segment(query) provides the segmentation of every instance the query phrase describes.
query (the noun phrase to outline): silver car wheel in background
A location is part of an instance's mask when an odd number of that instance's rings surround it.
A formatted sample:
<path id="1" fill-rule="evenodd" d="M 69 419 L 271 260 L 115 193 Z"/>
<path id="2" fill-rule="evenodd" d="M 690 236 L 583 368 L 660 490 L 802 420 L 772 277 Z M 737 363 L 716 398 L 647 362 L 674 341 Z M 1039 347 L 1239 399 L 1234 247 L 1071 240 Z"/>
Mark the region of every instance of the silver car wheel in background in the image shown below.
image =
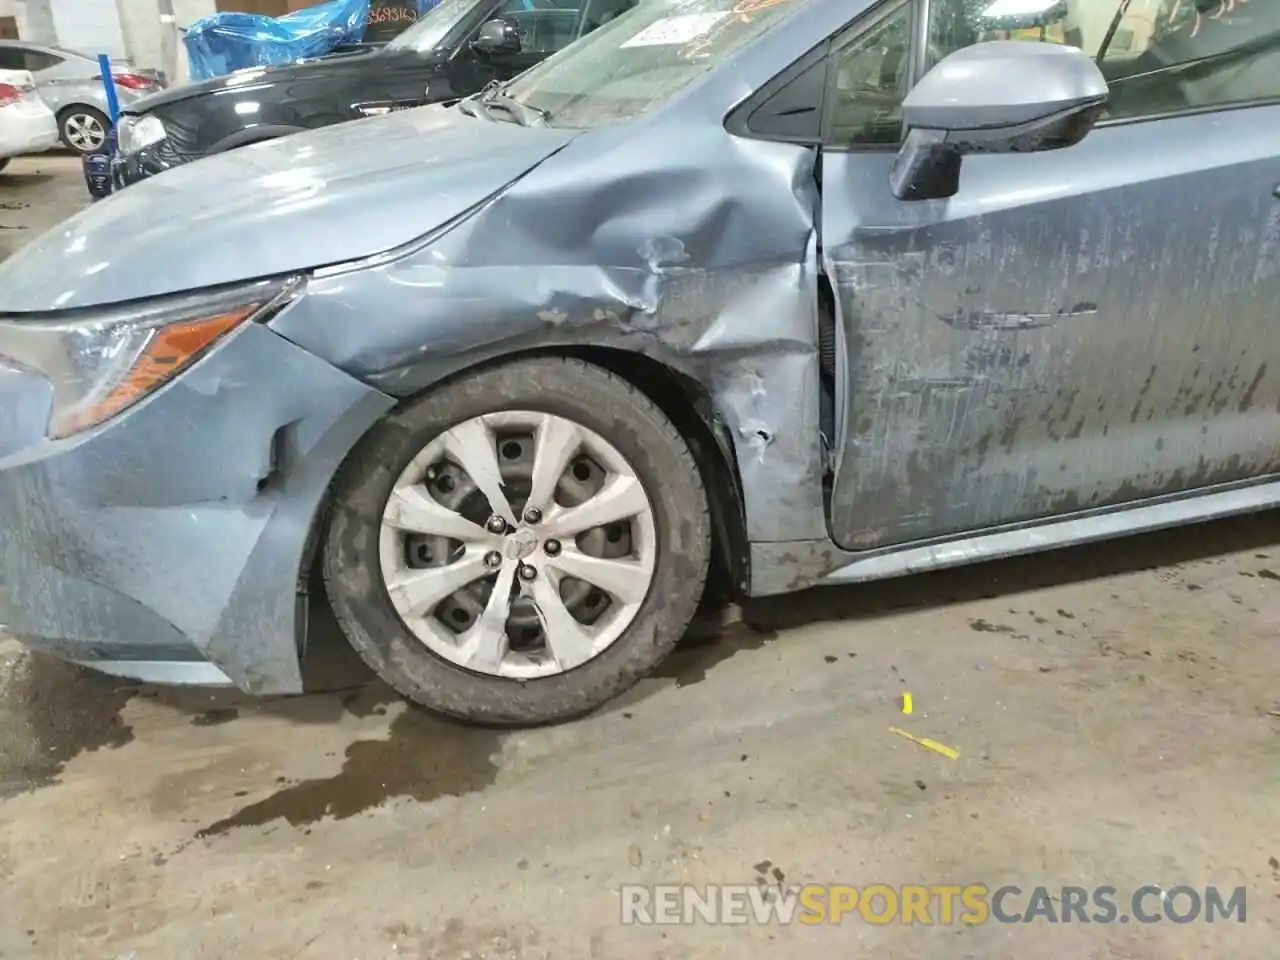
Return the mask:
<path id="1" fill-rule="evenodd" d="M 394 484 L 381 518 L 379 560 L 388 596 L 405 625 L 434 654 L 474 672 L 513 679 L 533 679 L 573 670 L 607 650 L 630 627 L 653 582 L 657 544 L 652 502 L 632 466 L 614 446 L 594 431 L 564 417 L 534 411 L 520 410 L 482 415 L 460 423 L 435 439 L 411 461 Z"/>
<path id="2" fill-rule="evenodd" d="M 107 132 L 100 120 L 91 114 L 80 112 L 75 112 L 67 116 L 63 124 L 63 131 L 69 145 L 82 153 L 91 153 L 101 148 L 106 142 Z"/>

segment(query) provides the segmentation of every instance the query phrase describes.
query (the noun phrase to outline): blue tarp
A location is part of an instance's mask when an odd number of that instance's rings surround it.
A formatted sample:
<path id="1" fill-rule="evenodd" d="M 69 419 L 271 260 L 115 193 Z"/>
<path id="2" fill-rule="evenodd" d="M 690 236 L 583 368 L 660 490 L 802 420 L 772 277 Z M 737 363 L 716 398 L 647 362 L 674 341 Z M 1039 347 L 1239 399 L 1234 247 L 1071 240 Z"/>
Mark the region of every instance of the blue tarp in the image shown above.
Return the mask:
<path id="1" fill-rule="evenodd" d="M 239 69 L 282 64 L 326 54 L 339 45 L 361 42 L 369 16 L 370 0 L 331 0 L 278 18 L 237 12 L 222 12 L 196 20 L 185 31 L 184 40 L 192 79 L 198 80 L 227 74 Z M 434 6 L 436 0 L 415 0 L 420 12 Z"/>

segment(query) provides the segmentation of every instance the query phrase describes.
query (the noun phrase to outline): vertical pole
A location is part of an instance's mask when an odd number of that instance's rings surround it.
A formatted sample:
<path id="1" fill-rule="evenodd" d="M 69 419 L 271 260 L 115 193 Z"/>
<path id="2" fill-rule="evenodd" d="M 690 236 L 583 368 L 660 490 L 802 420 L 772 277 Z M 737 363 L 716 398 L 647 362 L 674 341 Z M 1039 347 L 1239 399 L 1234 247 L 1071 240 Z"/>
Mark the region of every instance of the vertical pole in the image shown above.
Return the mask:
<path id="1" fill-rule="evenodd" d="M 162 68 L 165 74 L 165 81 L 168 86 L 178 82 L 177 34 L 177 24 L 172 0 L 156 0 L 161 30 L 161 44 Z"/>
<path id="2" fill-rule="evenodd" d="M 106 94 L 111 123 L 114 128 L 118 121 L 119 113 L 119 103 L 111 68 L 110 57 L 106 54 L 99 54 L 98 61 Z"/>

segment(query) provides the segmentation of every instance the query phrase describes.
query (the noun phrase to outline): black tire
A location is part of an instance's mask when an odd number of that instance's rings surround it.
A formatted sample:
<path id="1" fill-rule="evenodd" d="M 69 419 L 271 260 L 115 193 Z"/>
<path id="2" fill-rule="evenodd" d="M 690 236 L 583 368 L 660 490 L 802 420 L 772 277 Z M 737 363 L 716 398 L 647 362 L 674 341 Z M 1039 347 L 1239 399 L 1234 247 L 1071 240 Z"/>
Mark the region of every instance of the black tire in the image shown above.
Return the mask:
<path id="1" fill-rule="evenodd" d="M 104 148 L 111 129 L 111 123 L 107 116 L 95 108 L 84 105 L 75 105 L 62 110 L 57 117 L 61 141 L 65 147 L 79 154 L 87 154 L 99 152 Z M 94 120 L 102 129 L 104 138 L 101 144 L 91 149 L 83 148 L 72 141 L 74 123 L 81 119 Z"/>
<path id="2" fill-rule="evenodd" d="M 599 367 L 574 359 L 543 357 L 517 361 L 461 378 L 392 412 L 359 443 L 337 476 L 323 559 L 325 585 L 341 627 L 358 654 L 385 681 L 405 697 L 448 717 L 491 726 L 533 726 L 567 720 L 589 713 L 644 678 L 666 657 L 691 621 L 705 586 L 711 550 L 709 509 L 701 475 L 685 441 L 664 413 L 633 385 Z M 630 462 L 651 499 L 658 544 L 652 585 L 632 624 L 612 645 L 593 659 L 563 674 L 523 681 L 475 673 L 435 655 L 404 625 L 388 596 L 381 573 L 378 544 L 381 515 L 396 479 L 417 453 L 444 430 L 473 417 L 506 409 L 536 410 L 572 419 L 608 440 Z"/>

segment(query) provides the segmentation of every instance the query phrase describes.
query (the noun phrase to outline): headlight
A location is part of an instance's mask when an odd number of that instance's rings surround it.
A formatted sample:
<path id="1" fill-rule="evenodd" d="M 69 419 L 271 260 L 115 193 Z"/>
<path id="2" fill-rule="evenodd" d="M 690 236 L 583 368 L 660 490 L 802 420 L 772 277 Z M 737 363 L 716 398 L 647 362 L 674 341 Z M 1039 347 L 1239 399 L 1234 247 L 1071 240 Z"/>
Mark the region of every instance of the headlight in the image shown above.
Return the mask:
<path id="1" fill-rule="evenodd" d="M 156 116 L 150 114 L 139 116 L 126 115 L 120 119 L 117 131 L 117 149 L 122 154 L 132 154 L 165 138 L 167 134 L 161 120 Z"/>
<path id="2" fill-rule="evenodd" d="M 100 424 L 125 411 L 176 377 L 224 337 L 248 321 L 268 319 L 290 300 L 302 283 L 293 277 L 177 296 L 130 306 L 77 311 L 75 316 L 48 314 L 18 320 L 0 318 L 0 354 L 44 375 L 53 385 L 53 402 L 47 433 L 52 439 L 64 438 Z"/>

